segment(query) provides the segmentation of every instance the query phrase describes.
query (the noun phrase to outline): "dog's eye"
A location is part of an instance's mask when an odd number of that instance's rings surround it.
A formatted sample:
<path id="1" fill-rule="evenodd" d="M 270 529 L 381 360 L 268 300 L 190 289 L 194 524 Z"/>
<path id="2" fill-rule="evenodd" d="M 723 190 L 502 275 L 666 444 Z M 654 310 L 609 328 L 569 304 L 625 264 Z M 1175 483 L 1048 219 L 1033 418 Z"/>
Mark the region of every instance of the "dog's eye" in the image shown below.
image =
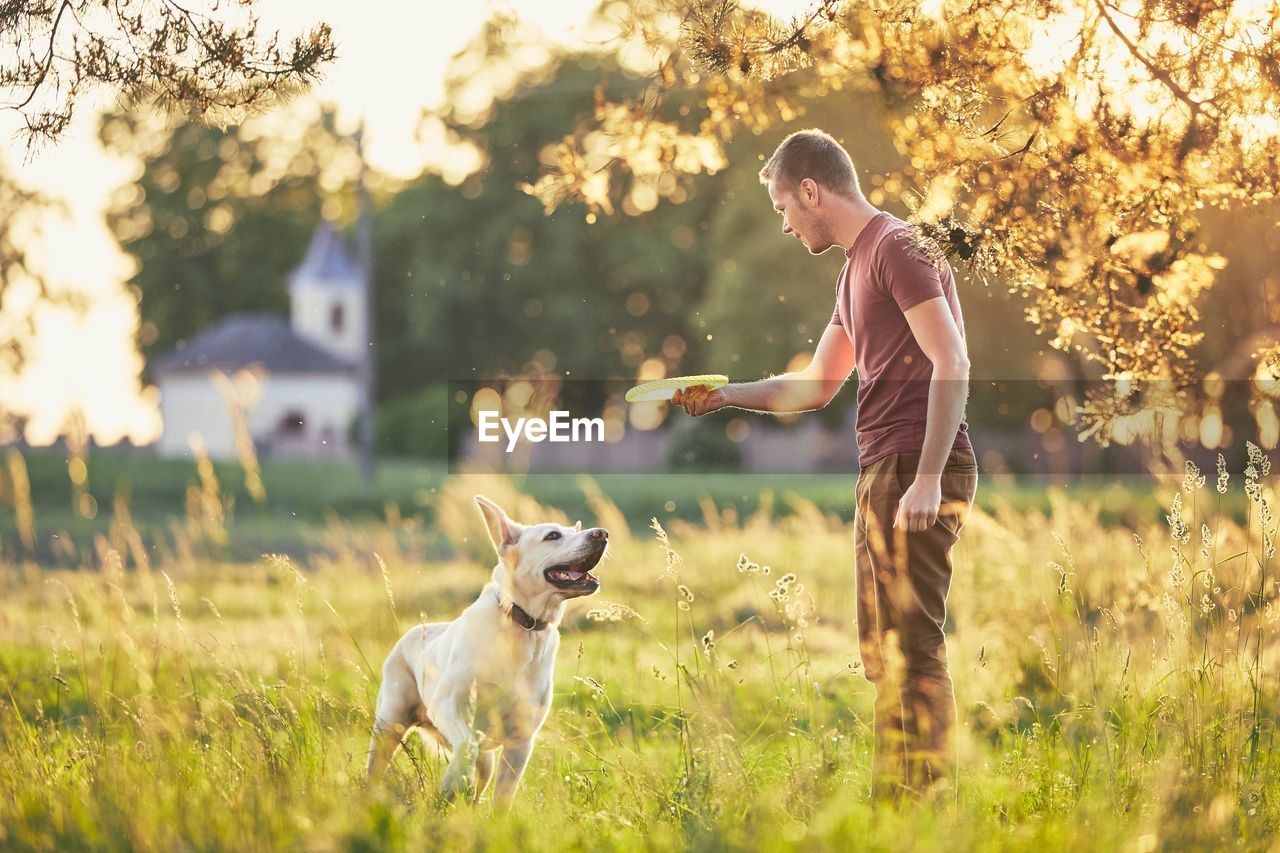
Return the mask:
<path id="1" fill-rule="evenodd" d="M 544 541 L 550 541 L 557 540 L 561 538 L 561 533 L 557 531 L 551 531 L 544 536 Z"/>

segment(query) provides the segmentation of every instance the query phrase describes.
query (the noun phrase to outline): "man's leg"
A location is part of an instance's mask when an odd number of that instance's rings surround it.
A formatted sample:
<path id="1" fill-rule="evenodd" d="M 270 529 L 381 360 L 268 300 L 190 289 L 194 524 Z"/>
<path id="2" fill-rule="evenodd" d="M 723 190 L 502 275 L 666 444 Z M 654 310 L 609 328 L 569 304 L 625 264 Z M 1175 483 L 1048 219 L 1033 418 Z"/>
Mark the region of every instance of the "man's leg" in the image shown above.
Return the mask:
<path id="1" fill-rule="evenodd" d="M 894 623 L 894 611 L 889 606 L 889 583 L 893 567 L 886 538 L 891 532 L 892 516 L 888 514 L 901 496 L 895 474 L 896 458 L 892 455 L 876 461 L 861 471 L 856 489 L 855 560 L 859 646 L 865 676 L 875 687 L 874 720 L 874 745 L 871 785 L 873 799 L 893 799 L 900 795 L 906 783 L 906 730 L 904 725 L 903 688 L 906 669 L 900 634 Z"/>
<path id="2" fill-rule="evenodd" d="M 906 546 L 906 583 L 898 602 L 903 635 L 906 671 L 903 689 L 904 726 L 907 754 L 907 784 L 917 792 L 930 788 L 943 779 L 954 779 L 956 758 L 954 735 L 956 708 L 944 632 L 946 605 L 953 569 L 951 552 L 974 501 L 978 475 L 971 450 L 952 450 L 942 476 L 942 509 L 938 521 L 926 531 L 895 537 L 895 547 Z M 897 478 L 904 484 L 913 481 L 920 454 L 901 454 Z M 903 557 L 895 553 L 899 565 Z"/>
<path id="3" fill-rule="evenodd" d="M 943 631 L 952 568 L 950 552 L 975 497 L 977 473 L 971 450 L 952 450 L 942 478 L 942 509 L 939 520 L 927 531 L 911 533 L 891 527 L 901 493 L 914 480 L 919 453 L 895 454 L 875 462 L 860 474 L 857 492 L 858 517 L 855 534 L 860 649 L 866 675 L 876 687 L 876 748 L 872 785 L 874 796 L 896 796 L 904 787 L 919 790 L 954 774 L 953 734 L 955 706 Z"/>

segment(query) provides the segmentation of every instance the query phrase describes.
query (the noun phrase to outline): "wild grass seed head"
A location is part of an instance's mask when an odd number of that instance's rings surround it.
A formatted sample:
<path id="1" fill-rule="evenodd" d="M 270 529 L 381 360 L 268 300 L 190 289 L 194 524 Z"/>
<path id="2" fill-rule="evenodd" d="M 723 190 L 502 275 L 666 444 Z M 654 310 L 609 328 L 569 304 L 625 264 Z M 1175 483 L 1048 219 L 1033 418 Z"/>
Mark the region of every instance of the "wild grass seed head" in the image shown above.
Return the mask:
<path id="1" fill-rule="evenodd" d="M 1176 590 L 1181 590 L 1186 580 L 1186 576 L 1184 570 L 1184 560 L 1176 545 L 1170 545 L 1170 551 L 1173 562 L 1168 577 L 1169 585 Z"/>
<path id="2" fill-rule="evenodd" d="M 644 618 L 635 610 L 625 605 L 615 602 L 608 601 L 601 602 L 602 606 L 588 610 L 585 615 L 588 620 L 599 622 L 619 622 L 629 619 L 634 619 L 643 622 Z"/>
<path id="3" fill-rule="evenodd" d="M 1182 485 L 1182 491 L 1189 495 L 1195 490 L 1204 486 L 1207 479 L 1192 460 L 1186 460 L 1184 470 L 1184 477 Z"/>
<path id="4" fill-rule="evenodd" d="M 77 633 L 82 633 L 82 627 L 79 609 L 73 593 L 65 583 L 59 579 L 53 579 L 50 583 L 54 583 L 61 588 L 66 598 L 73 620 Z"/>
<path id="5" fill-rule="evenodd" d="M 1058 597 L 1068 597 L 1072 594 L 1071 583 L 1076 573 L 1070 571 L 1056 561 L 1049 561 L 1048 566 L 1058 575 L 1057 590 Z"/>
<path id="6" fill-rule="evenodd" d="M 606 693 L 604 685 L 592 677 L 588 676 L 575 675 L 573 679 L 585 685 L 591 690 L 593 698 L 598 700 L 605 697 Z"/>
<path id="7" fill-rule="evenodd" d="M 1170 514 L 1165 516 L 1170 528 L 1171 537 L 1176 541 L 1186 545 L 1189 541 L 1190 527 L 1184 520 L 1182 514 L 1182 492 L 1177 492 L 1173 497 Z"/>
<path id="8" fill-rule="evenodd" d="M 786 602 L 790 596 L 792 591 L 792 587 L 795 583 L 797 579 L 796 573 L 788 572 L 781 577 L 776 581 L 774 589 L 768 593 L 769 597 L 779 604 Z"/>
<path id="9" fill-rule="evenodd" d="M 384 583 L 386 594 L 393 614 L 396 608 L 394 595 L 389 570 L 385 561 L 379 553 L 375 552 L 374 557 L 379 566 Z"/>
<path id="10" fill-rule="evenodd" d="M 171 606 L 174 613 L 177 630 L 182 634 L 184 629 L 181 611 L 175 585 L 167 572 L 162 571 L 161 573 L 165 580 L 168 587 Z"/>
<path id="11" fill-rule="evenodd" d="M 1256 466 L 1262 478 L 1269 475 L 1270 467 L 1270 461 L 1268 456 L 1263 452 L 1259 446 L 1250 441 L 1246 441 L 1247 452 L 1250 466 Z"/>
<path id="12" fill-rule="evenodd" d="M 798 584 L 793 591 L 791 599 L 785 603 L 783 610 L 784 614 L 796 631 L 798 639 L 803 640 L 803 635 L 799 633 L 801 629 L 809 627 L 809 619 L 816 611 L 811 596 L 802 596 L 803 586 Z"/>
<path id="13" fill-rule="evenodd" d="M 663 574 L 671 580 L 679 581 L 679 569 L 682 559 L 672 548 L 668 535 L 656 517 L 652 517 L 650 526 L 654 531 L 657 539 L 664 551 L 666 560 Z"/>

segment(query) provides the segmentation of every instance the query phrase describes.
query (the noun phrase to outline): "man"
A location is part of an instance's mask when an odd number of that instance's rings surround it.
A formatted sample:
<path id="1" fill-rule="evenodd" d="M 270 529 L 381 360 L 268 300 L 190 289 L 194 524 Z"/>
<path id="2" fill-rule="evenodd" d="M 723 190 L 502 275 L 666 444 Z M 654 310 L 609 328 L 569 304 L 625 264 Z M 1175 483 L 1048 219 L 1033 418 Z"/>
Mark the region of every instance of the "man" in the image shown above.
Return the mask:
<path id="1" fill-rule="evenodd" d="M 943 793 L 953 781 L 955 704 L 942 627 L 952 572 L 951 551 L 975 497 L 978 470 L 963 418 L 969 368 L 960 307 L 950 269 L 936 248 L 911 226 L 873 206 L 861 192 L 850 156 L 836 140 L 818 129 L 793 133 L 780 145 L 760 173 L 786 234 L 796 237 L 815 255 L 840 245 L 847 259 L 837 282 L 835 312 L 805 370 L 717 389 L 689 388 L 673 399 L 692 416 L 728 407 L 774 413 L 814 410 L 829 403 L 856 367 L 859 377 L 856 431 L 861 466 L 856 493 L 855 556 L 859 642 L 865 673 L 876 689 L 873 796 L 897 796 L 905 792 Z"/>

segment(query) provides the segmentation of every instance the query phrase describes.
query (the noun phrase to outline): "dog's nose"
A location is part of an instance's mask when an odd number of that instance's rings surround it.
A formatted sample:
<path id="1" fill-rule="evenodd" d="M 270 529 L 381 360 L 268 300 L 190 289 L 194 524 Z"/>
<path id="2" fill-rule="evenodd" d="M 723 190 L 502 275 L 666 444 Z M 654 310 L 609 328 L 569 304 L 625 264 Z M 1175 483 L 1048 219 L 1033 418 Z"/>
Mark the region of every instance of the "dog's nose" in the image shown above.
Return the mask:
<path id="1" fill-rule="evenodd" d="M 586 532 L 589 538 L 594 539 L 607 540 L 608 536 L 607 530 L 603 528 L 594 528 Z"/>

